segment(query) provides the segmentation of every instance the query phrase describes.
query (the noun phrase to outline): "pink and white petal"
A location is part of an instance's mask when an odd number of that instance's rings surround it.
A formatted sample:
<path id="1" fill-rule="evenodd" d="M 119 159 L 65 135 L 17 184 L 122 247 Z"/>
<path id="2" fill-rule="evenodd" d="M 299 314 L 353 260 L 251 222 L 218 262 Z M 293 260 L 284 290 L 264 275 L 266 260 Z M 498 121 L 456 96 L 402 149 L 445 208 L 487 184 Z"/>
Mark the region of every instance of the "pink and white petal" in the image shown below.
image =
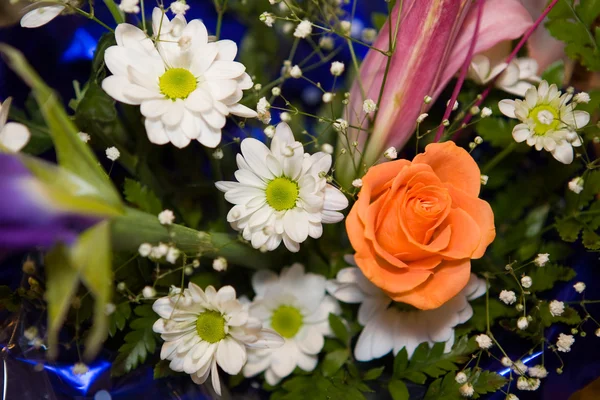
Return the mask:
<path id="1" fill-rule="evenodd" d="M 150 142 L 155 144 L 162 145 L 169 143 L 170 139 L 163 124 L 160 119 L 156 119 L 146 118 L 145 122 L 145 126 L 148 137 Z"/>
<path id="2" fill-rule="evenodd" d="M 198 19 L 194 19 L 188 23 L 185 27 L 182 32 L 182 37 L 188 36 L 192 38 L 192 46 L 195 48 L 206 45 L 208 42 L 208 33 L 206 28 L 203 22 Z"/>
<path id="3" fill-rule="evenodd" d="M 347 208 L 348 204 L 348 200 L 345 195 L 343 195 L 341 191 L 331 185 L 328 184 L 325 189 L 325 195 L 323 208 L 327 210 L 338 211 Z"/>
<path id="4" fill-rule="evenodd" d="M 170 103 L 168 110 L 162 114 L 161 119 L 164 124 L 168 127 L 173 127 L 177 126 L 181 122 L 185 108 L 183 101 L 184 100 L 178 99 L 175 101 Z"/>
<path id="5" fill-rule="evenodd" d="M 48 23 L 59 15 L 65 8 L 65 6 L 59 5 L 51 5 L 37 8 L 31 11 L 30 11 L 21 18 L 20 23 L 21 27 L 28 28 L 36 28 L 44 25 Z"/>
<path id="6" fill-rule="evenodd" d="M 213 388 L 218 396 L 221 396 L 221 386 L 218 372 L 216 360 L 213 360 L 211 367 L 211 379 Z"/>
<path id="7" fill-rule="evenodd" d="M 206 82 L 205 87 L 211 94 L 215 100 L 222 100 L 236 93 L 238 86 L 237 82 L 234 80 L 221 80 L 219 81 L 210 81 Z"/>
<path id="8" fill-rule="evenodd" d="M 252 343 L 247 343 L 246 345 L 251 348 L 264 349 L 275 349 L 280 347 L 284 345 L 285 341 L 278 333 L 271 329 L 263 328 L 259 333 L 257 341 Z"/>
<path id="9" fill-rule="evenodd" d="M 273 368 L 268 368 L 265 372 L 265 379 L 268 384 L 272 386 L 276 385 L 283 379 L 274 373 Z"/>
<path id="10" fill-rule="evenodd" d="M 299 243 L 296 242 L 289 238 L 289 237 L 285 232 L 282 234 L 282 238 L 285 246 L 290 252 L 294 253 L 299 251 L 300 247 Z"/>
<path id="11" fill-rule="evenodd" d="M 574 111 L 574 118 L 576 126 L 575 129 L 580 129 L 584 127 L 589 123 L 590 119 L 590 115 L 588 112 L 584 111 L 583 111 L 578 110 Z"/>
<path id="12" fill-rule="evenodd" d="M 271 357 L 271 368 L 276 375 L 281 377 L 285 377 L 291 374 L 296 366 L 296 361 L 298 357 L 299 350 L 293 341 L 286 341 L 286 343 L 280 348 L 274 351 L 274 353 Z"/>
<path id="13" fill-rule="evenodd" d="M 385 296 L 381 296 L 373 297 L 366 296 L 363 301 L 359 308 L 358 317 L 358 321 L 361 325 L 365 326 L 374 316 L 386 310 L 391 301 L 389 297 Z"/>
<path id="14" fill-rule="evenodd" d="M 160 61 L 160 57 L 151 39 L 140 29 L 130 24 L 119 24 L 115 30 L 115 38 L 118 46 L 121 46 L 132 50 L 136 50 L 140 52 L 156 58 Z"/>
<path id="15" fill-rule="evenodd" d="M 196 76 L 204 75 L 214 61 L 218 54 L 218 46 L 214 43 L 209 43 L 203 47 L 202 52 L 197 52 L 192 60 L 190 67 L 190 71 Z"/>
<path id="16" fill-rule="evenodd" d="M 184 148 L 190 144 L 191 139 L 185 135 L 181 126 L 182 125 L 177 125 L 172 127 L 166 125 L 166 132 L 168 136 L 171 143 L 175 146 L 179 148 Z"/>
<path id="17" fill-rule="evenodd" d="M 198 121 L 201 117 L 197 117 L 190 112 L 186 109 L 184 112 L 182 120 L 180 125 L 182 130 L 187 137 L 191 139 L 197 139 L 201 134 Z"/>
<path id="18" fill-rule="evenodd" d="M 303 322 L 310 324 L 313 324 L 325 321 L 327 321 L 329 314 L 333 314 L 337 315 L 341 313 L 341 309 L 339 304 L 337 300 L 330 296 L 324 296 L 321 302 L 313 313 L 303 318 Z"/>
<path id="19" fill-rule="evenodd" d="M 313 327 L 309 326 L 304 326 L 298 334 L 295 339 L 299 349 L 303 352 L 307 354 L 315 355 L 319 353 L 322 349 L 324 344 L 324 337 L 318 330 Z"/>
<path id="20" fill-rule="evenodd" d="M 247 378 L 255 376 L 260 373 L 266 370 L 270 366 L 271 360 L 269 356 L 266 356 L 261 358 L 256 357 L 255 359 L 250 360 L 250 356 L 246 364 L 243 368 L 243 375 Z"/>
<path id="21" fill-rule="evenodd" d="M 355 358 L 359 361 L 368 361 L 382 357 L 392 351 L 394 346 L 393 327 L 394 319 L 389 319 L 386 313 L 380 313 L 372 318 L 362 331 L 359 337 L 354 350 Z"/>
<path id="22" fill-rule="evenodd" d="M 324 210 L 321 212 L 322 218 L 322 223 L 330 224 L 331 223 L 336 223 L 341 221 L 344 219 L 344 215 L 341 213 L 337 211 Z"/>
<path id="23" fill-rule="evenodd" d="M 245 90 L 252 88 L 254 84 L 251 77 L 246 72 L 236 79 L 237 81 L 240 89 Z"/>
<path id="24" fill-rule="evenodd" d="M 273 285 L 277 283 L 279 279 L 277 275 L 273 271 L 263 269 L 255 273 L 252 278 L 252 286 L 257 296 L 264 296 L 265 292 Z"/>
<path id="25" fill-rule="evenodd" d="M 242 140 L 241 147 L 241 151 L 245 161 L 247 164 L 259 177 L 267 179 L 273 179 L 274 177 L 272 173 L 266 165 L 267 158 L 271 153 L 267 147 L 261 142 L 252 138 Z"/>
<path id="26" fill-rule="evenodd" d="M 309 221 L 309 226 L 308 224 L 309 229 L 308 234 L 311 238 L 316 239 L 317 239 L 321 237 L 323 233 L 323 227 L 321 223 L 314 223 Z"/>
<path id="27" fill-rule="evenodd" d="M 309 223 L 306 217 L 306 212 L 303 210 L 297 208 L 293 208 L 285 213 L 284 220 L 284 227 L 287 234 L 293 241 L 300 243 L 304 242 L 308 236 L 308 225 Z"/>
<path id="28" fill-rule="evenodd" d="M 3 128 L 0 128 L 0 144 L 4 147 L 13 152 L 17 152 L 24 148 L 29 141 L 31 136 L 29 129 L 24 125 L 20 123 L 10 122 L 5 124 Z"/>
<path id="29" fill-rule="evenodd" d="M 235 290 L 232 286 L 228 285 L 219 289 L 216 296 L 216 300 L 221 304 L 231 301 L 236 299 L 236 292 Z"/>
<path id="30" fill-rule="evenodd" d="M 142 69 L 139 67 L 144 65 L 148 65 L 147 61 L 141 62 L 135 67 L 130 64 L 127 68 L 127 75 L 131 82 L 135 84 L 157 93 L 160 93 L 159 78 L 163 71 L 158 72 L 149 67 Z"/>
<path id="31" fill-rule="evenodd" d="M 225 116 L 215 108 L 212 108 L 206 112 L 202 112 L 202 117 L 209 126 L 215 129 L 221 129 L 225 126 L 226 122 Z"/>

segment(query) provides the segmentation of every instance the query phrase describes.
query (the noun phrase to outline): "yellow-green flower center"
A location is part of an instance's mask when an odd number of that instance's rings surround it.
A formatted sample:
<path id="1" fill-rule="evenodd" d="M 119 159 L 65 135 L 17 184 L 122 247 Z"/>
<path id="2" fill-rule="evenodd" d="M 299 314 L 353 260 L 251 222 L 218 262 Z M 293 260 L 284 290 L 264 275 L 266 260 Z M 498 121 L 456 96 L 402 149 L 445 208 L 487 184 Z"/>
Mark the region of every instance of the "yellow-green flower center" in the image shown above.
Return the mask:
<path id="1" fill-rule="evenodd" d="M 197 81 L 194 75 L 186 69 L 182 68 L 170 68 L 159 79 L 159 87 L 162 94 L 173 100 L 178 99 L 185 99 L 197 88 Z"/>
<path id="2" fill-rule="evenodd" d="M 557 129 L 560 123 L 560 117 L 559 110 L 549 105 L 538 105 L 530 111 L 529 116 L 534 122 L 534 131 L 536 135 L 545 135 L 548 131 Z"/>
<path id="3" fill-rule="evenodd" d="M 271 327 L 284 338 L 293 338 L 299 331 L 303 324 L 303 316 L 297 308 L 290 306 L 281 306 L 275 310 L 272 316 L 271 323 Z"/>
<path id="4" fill-rule="evenodd" d="M 278 211 L 286 210 L 294 208 L 299 194 L 299 189 L 297 183 L 285 177 L 278 177 L 268 183 L 266 190 L 266 199 L 268 204 L 273 208 Z"/>
<path id="5" fill-rule="evenodd" d="M 202 340 L 211 343 L 215 343 L 225 338 L 226 335 L 225 330 L 225 320 L 219 312 L 210 310 L 204 312 L 199 315 L 196 324 L 197 333 Z"/>

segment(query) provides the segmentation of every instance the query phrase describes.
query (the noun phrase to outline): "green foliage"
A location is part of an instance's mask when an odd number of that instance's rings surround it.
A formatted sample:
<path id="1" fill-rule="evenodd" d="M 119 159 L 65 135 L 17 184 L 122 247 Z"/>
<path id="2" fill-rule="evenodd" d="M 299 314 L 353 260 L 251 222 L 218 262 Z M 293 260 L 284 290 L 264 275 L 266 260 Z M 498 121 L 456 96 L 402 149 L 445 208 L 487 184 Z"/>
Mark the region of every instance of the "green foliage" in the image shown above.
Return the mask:
<path id="1" fill-rule="evenodd" d="M 414 352 L 409 362 L 406 349 L 404 347 L 396 356 L 394 362 L 393 379 L 407 379 L 419 384 L 424 384 L 428 376 L 434 378 L 439 377 L 449 371 L 453 371 L 458 369 L 457 364 L 461 364 L 467 362 L 470 355 L 477 349 L 477 345 L 474 339 L 470 340 L 465 336 L 456 342 L 451 352 L 444 353 L 445 343 L 437 343 L 430 349 L 428 343 L 421 343 Z"/>
<path id="2" fill-rule="evenodd" d="M 383 367 L 373 368 L 371 369 L 366 372 L 363 377 L 363 380 L 367 381 L 371 380 L 375 380 L 379 378 L 383 372 L 385 368 L 385 366 L 381 366 Z"/>
<path id="3" fill-rule="evenodd" d="M 327 354 L 324 358 L 321 364 L 321 368 L 323 376 L 328 377 L 333 376 L 344 364 L 348 359 L 350 354 L 348 349 L 338 349 L 340 350 L 335 350 Z"/>
<path id="4" fill-rule="evenodd" d="M 425 395 L 424 400 L 457 400 L 462 398 L 459 393 L 459 389 L 460 385 L 455 381 L 455 373 L 452 372 L 447 374 L 442 378 L 437 379 L 431 383 Z"/>
<path id="5" fill-rule="evenodd" d="M 131 330 L 124 338 L 125 343 L 119 348 L 117 357 L 114 362 L 111 373 L 115 376 L 120 376 L 136 368 L 141 364 L 145 362 L 148 355 L 154 353 L 156 348 L 157 334 L 153 331 L 152 327 L 157 318 L 157 316 L 150 305 L 140 305 L 133 310 L 137 317 L 130 322 L 129 326 Z"/>
<path id="6" fill-rule="evenodd" d="M 482 297 L 470 302 L 473 309 L 473 315 L 471 319 L 465 323 L 456 327 L 456 335 L 465 335 L 472 332 L 483 332 L 487 330 L 486 307 L 485 297 Z M 506 318 L 516 316 L 519 312 L 513 307 L 507 306 L 496 298 L 489 298 L 489 316 L 491 325 L 500 318 Z"/>
<path id="7" fill-rule="evenodd" d="M 337 338 L 343 343 L 347 346 L 349 345 L 350 337 L 348 330 L 341 318 L 334 314 L 329 314 L 329 323 L 332 330 L 336 338 Z"/>
<path id="8" fill-rule="evenodd" d="M 469 370 L 465 370 L 465 372 L 469 377 L 469 381 L 473 386 L 475 392 L 472 398 L 478 398 L 482 395 L 495 392 L 501 388 L 507 383 L 507 379 L 496 373 L 486 370 L 478 370 L 471 375 Z"/>
<path id="9" fill-rule="evenodd" d="M 574 308 L 566 306 L 564 311 L 562 315 L 558 316 L 554 316 L 550 313 L 549 304 L 548 302 L 540 302 L 539 306 L 539 313 L 541 325 L 546 328 L 558 322 L 564 323 L 568 325 L 577 325 L 581 322 L 581 318 L 578 312 Z"/>
<path id="10" fill-rule="evenodd" d="M 489 143 L 493 146 L 503 148 L 515 142 L 512 136 L 512 130 L 517 123 L 513 120 L 499 117 L 487 117 L 479 120 L 476 124 L 475 128 L 477 132 L 484 140 L 484 141 Z"/>
<path id="11" fill-rule="evenodd" d="M 141 210 L 157 216 L 163 209 L 161 202 L 151 189 L 132 179 L 126 178 L 124 185 L 124 195 L 126 200 L 136 206 Z"/>
<path id="12" fill-rule="evenodd" d="M 15 312 L 19 310 L 20 300 L 17 294 L 11 291 L 10 287 L 2 285 L 4 286 L 0 286 L 0 310 L 5 309 L 10 312 Z"/>
<path id="13" fill-rule="evenodd" d="M 170 362 L 169 360 L 159 360 L 161 361 L 157 362 L 154 368 L 153 373 L 153 377 L 154 379 L 158 379 L 170 376 L 173 376 L 177 374 L 176 372 L 172 370 L 169 366 Z M 230 385 L 230 387 L 234 387 L 232 386 Z M 230 377 L 233 378 L 235 377 Z"/>
<path id="14" fill-rule="evenodd" d="M 599 49 L 600 37 L 600 28 L 592 27 L 595 20 L 600 14 L 600 0 L 581 0 L 575 7 L 572 1 L 566 0 L 560 0 L 549 14 L 546 26 L 549 32 L 556 38 L 566 43 L 565 50 L 566 54 L 571 58 L 580 61 L 582 65 L 593 71 L 600 71 L 600 53 Z"/>
<path id="15" fill-rule="evenodd" d="M 409 400 L 410 397 L 408 389 L 406 385 L 403 381 L 399 380 L 391 380 L 388 385 L 388 390 L 393 400 Z"/>
<path id="16" fill-rule="evenodd" d="M 131 308 L 128 302 L 124 302 L 117 305 L 114 312 L 110 316 L 108 324 L 108 330 L 110 337 L 114 336 L 116 332 L 124 329 L 127 321 L 131 315 Z"/>
<path id="17" fill-rule="evenodd" d="M 533 284 L 528 290 L 532 292 L 539 292 L 552 289 L 557 281 L 568 281 L 574 278 L 576 274 L 572 268 L 560 266 L 555 264 L 550 263 L 543 267 L 536 267 L 529 272 L 529 276 L 532 278 Z"/>
<path id="18" fill-rule="evenodd" d="M 555 84 L 559 88 L 563 86 L 564 76 L 565 76 L 564 69 L 564 60 L 559 60 L 550 65 L 542 74 L 542 79 L 548 81 L 549 84 Z"/>

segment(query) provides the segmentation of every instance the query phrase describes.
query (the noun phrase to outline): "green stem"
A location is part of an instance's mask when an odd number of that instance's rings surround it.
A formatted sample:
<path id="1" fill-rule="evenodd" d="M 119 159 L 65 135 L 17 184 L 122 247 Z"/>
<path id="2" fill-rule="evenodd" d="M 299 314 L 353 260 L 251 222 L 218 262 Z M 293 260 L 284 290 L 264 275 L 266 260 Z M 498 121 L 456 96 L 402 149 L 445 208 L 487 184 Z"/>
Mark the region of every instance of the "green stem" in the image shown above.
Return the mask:
<path id="1" fill-rule="evenodd" d="M 481 174 L 486 174 L 505 158 L 507 156 L 516 148 L 517 144 L 516 142 L 512 142 L 512 143 L 499 153 L 493 158 L 485 164 L 481 170 Z"/>
<path id="2" fill-rule="evenodd" d="M 72 10 L 79 14 L 84 16 L 91 20 L 95 21 L 97 23 L 109 31 L 114 33 L 114 30 L 103 22 L 101 21 L 92 14 L 84 11 L 78 8 L 73 7 Z"/>

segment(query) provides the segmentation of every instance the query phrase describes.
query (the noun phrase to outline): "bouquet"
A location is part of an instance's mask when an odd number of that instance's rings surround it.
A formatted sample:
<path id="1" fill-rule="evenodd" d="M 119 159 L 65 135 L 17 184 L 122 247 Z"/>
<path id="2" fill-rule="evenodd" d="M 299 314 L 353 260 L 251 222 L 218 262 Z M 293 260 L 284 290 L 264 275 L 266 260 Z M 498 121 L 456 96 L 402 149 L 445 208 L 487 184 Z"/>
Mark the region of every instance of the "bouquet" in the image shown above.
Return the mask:
<path id="1" fill-rule="evenodd" d="M 592 272 L 600 247 L 600 129 L 598 125 L 600 55 L 597 22 L 600 4 L 593 0 L 404 0 L 369 2 L 358 0 L 234 0 L 151 2 L 140 0 L 11 1 L 3 5 L 4 24 L 19 22 L 0 46 L 6 70 L 1 87 L 22 89 L 1 94 L 0 125 L 0 248 L 4 286 L 0 286 L 1 334 L 5 396 L 20 398 L 180 398 L 365 399 L 551 398 L 552 382 L 575 366 L 568 353 L 600 333 Z M 80 24 L 74 38 L 91 43 L 84 79 L 69 77 L 73 87 L 61 88 L 51 65 L 31 65 L 14 38 L 20 33 L 32 39 L 60 25 Z M 578 379 L 578 388 L 595 376 Z"/>

